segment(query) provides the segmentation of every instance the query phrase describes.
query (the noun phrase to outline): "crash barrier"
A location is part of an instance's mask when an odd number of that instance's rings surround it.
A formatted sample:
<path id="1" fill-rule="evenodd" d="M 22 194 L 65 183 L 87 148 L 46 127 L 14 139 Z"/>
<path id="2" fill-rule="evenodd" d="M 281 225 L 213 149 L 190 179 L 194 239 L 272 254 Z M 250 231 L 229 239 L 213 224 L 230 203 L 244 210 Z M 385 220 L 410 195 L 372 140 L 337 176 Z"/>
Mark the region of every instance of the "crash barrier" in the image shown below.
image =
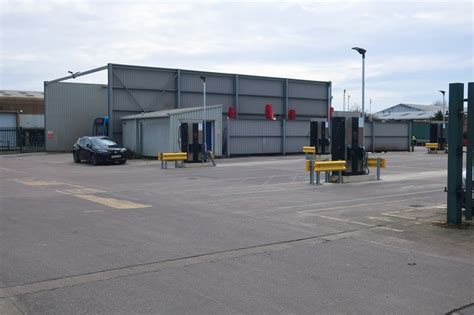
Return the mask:
<path id="1" fill-rule="evenodd" d="M 376 177 L 378 181 L 379 180 L 381 179 L 381 168 L 386 168 L 386 160 L 382 158 L 368 158 L 367 163 L 367 167 L 376 167 L 377 169 Z"/>
<path id="2" fill-rule="evenodd" d="M 437 153 L 438 147 L 439 147 L 438 143 L 426 143 L 425 146 L 427 148 L 427 152 L 430 153 Z"/>
<path id="3" fill-rule="evenodd" d="M 303 146 L 303 152 L 307 154 L 314 154 L 312 155 L 316 154 L 316 148 L 312 146 Z"/>
<path id="4" fill-rule="evenodd" d="M 159 153 L 157 157 L 157 159 L 161 161 L 161 168 L 166 170 L 167 166 L 167 162 L 175 162 L 175 167 L 184 167 L 184 161 L 188 159 L 187 153 L 185 152 L 172 152 L 170 153 Z"/>
<path id="5" fill-rule="evenodd" d="M 342 160 L 334 161 L 322 161 L 306 160 L 306 171 L 310 171 L 310 184 L 314 184 L 314 173 L 316 173 L 316 184 L 321 186 L 320 173 L 322 172 L 326 172 L 326 181 L 328 181 L 329 175 L 328 177 L 329 172 L 338 172 L 338 182 L 341 183 L 342 181 L 342 172 L 346 170 L 346 161 Z"/>

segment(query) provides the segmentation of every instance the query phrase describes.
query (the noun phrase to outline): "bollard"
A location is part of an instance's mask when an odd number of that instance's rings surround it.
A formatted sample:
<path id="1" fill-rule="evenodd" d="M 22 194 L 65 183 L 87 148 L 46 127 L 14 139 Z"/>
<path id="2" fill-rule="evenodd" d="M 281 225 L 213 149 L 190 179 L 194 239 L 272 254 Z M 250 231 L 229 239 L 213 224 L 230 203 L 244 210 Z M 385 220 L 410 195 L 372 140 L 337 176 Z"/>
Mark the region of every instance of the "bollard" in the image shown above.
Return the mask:
<path id="1" fill-rule="evenodd" d="M 310 160 L 309 162 L 310 166 L 310 184 L 313 185 L 314 185 L 314 160 Z"/>
<path id="2" fill-rule="evenodd" d="M 342 171 L 339 171 L 338 174 L 338 183 L 342 183 Z"/>
<path id="3" fill-rule="evenodd" d="M 325 182 L 328 183 L 329 181 L 329 176 L 330 178 L 329 173 L 330 172 L 325 172 Z"/>
<path id="4" fill-rule="evenodd" d="M 321 185 L 320 172 L 318 172 L 320 171 L 316 172 L 316 183 L 317 185 Z"/>
<path id="5" fill-rule="evenodd" d="M 377 158 L 377 172 L 376 179 L 379 180 L 380 180 L 381 170 L 380 171 L 381 167 L 381 158 Z"/>

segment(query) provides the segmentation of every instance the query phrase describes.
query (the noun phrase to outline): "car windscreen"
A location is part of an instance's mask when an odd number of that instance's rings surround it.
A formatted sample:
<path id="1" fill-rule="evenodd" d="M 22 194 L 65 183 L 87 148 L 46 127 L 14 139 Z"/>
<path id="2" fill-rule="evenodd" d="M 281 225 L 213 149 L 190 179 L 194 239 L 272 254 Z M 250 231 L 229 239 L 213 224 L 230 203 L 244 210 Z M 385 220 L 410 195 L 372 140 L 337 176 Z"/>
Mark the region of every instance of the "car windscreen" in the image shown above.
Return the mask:
<path id="1" fill-rule="evenodd" d="M 100 147 L 112 147 L 117 146 L 117 143 L 109 139 L 92 139 L 93 146 L 94 145 Z"/>

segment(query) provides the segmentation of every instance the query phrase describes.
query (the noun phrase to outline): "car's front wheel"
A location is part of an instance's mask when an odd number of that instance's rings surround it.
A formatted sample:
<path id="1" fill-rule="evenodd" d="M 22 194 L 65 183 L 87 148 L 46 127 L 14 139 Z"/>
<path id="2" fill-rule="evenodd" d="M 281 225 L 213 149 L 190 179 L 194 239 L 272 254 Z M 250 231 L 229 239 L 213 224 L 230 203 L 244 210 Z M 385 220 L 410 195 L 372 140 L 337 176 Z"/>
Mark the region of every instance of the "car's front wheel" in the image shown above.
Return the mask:
<path id="1" fill-rule="evenodd" d="M 73 152 L 73 158 L 75 163 L 80 163 L 81 161 L 79 157 L 78 158 L 78 154 L 77 152 Z"/>
<path id="2" fill-rule="evenodd" d="M 92 154 L 90 158 L 90 162 L 92 165 L 96 165 L 98 164 L 98 160 L 97 159 L 96 154 Z"/>

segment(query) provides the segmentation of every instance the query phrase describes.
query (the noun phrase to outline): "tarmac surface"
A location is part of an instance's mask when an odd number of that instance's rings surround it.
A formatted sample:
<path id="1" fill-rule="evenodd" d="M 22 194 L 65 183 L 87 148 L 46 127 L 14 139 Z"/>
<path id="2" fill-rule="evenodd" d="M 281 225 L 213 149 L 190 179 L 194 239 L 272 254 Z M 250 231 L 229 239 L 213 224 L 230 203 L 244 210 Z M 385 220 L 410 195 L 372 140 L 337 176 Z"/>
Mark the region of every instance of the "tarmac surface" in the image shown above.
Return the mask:
<path id="1" fill-rule="evenodd" d="M 138 313 L 193 314 L 252 313 L 336 314 L 347 313 L 374 314 L 388 313 L 399 314 L 474 314 L 474 227 L 470 225 L 460 228 L 445 228 L 447 159 L 445 154 L 428 154 L 422 147 L 413 153 L 397 152 L 376 155 L 387 159 L 389 168 L 382 170 L 382 180 L 363 183 L 310 185 L 302 155 L 219 159 L 217 167 L 194 166 L 161 170 L 158 161 L 132 160 L 125 165 L 104 165 L 74 164 L 71 154 L 35 154 L 0 156 L 0 314 L 133 314 Z"/>

